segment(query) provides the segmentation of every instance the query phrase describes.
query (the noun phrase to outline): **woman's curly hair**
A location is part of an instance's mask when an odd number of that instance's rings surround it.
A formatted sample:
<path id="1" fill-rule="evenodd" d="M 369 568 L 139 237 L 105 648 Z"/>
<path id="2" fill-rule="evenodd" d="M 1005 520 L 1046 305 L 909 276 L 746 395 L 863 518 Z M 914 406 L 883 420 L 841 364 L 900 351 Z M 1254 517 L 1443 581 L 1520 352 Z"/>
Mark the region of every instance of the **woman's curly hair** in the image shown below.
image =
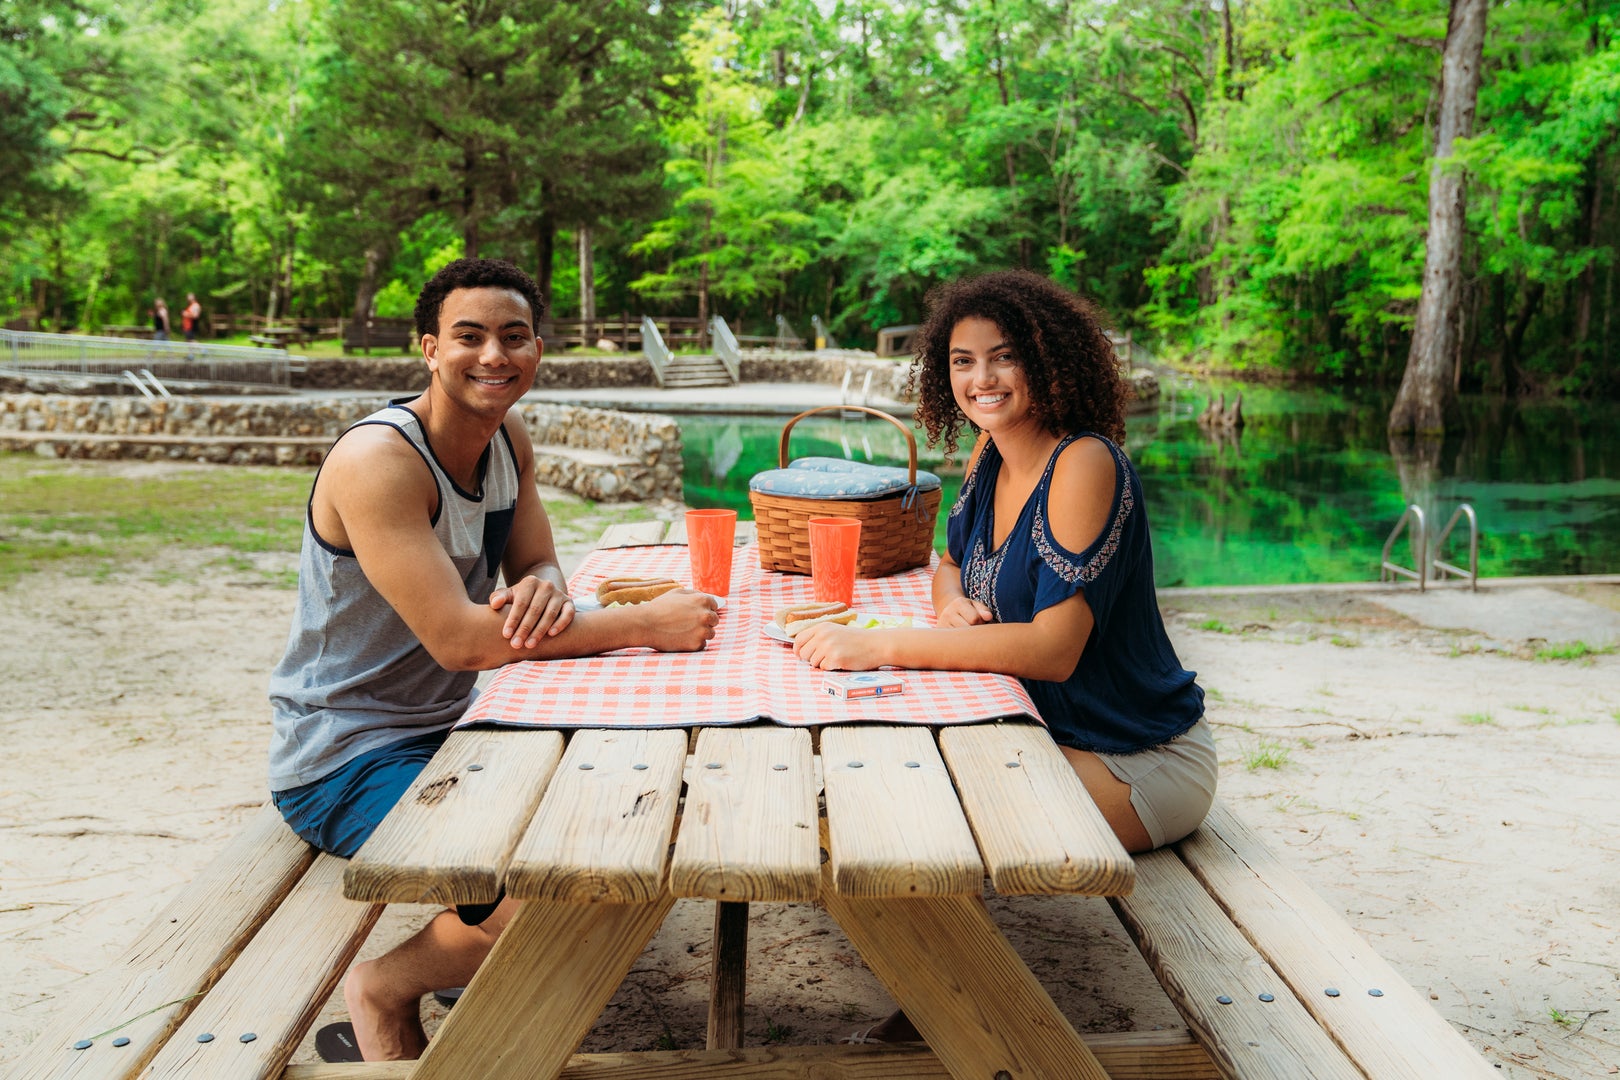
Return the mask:
<path id="1" fill-rule="evenodd" d="M 969 423 L 955 401 L 950 378 L 949 351 L 952 330 L 962 319 L 977 317 L 993 322 L 1002 333 L 1025 376 L 1036 418 L 1053 434 L 1064 435 L 1084 430 L 1101 434 L 1117 444 L 1123 444 L 1125 407 L 1132 390 L 1122 375 L 1099 313 L 1086 299 L 1040 275 L 1024 270 L 1007 270 L 941 285 L 928 293 L 929 314 L 917 333 L 908 390 L 919 397 L 917 415 L 933 446 L 943 441 L 947 456 L 955 455 L 962 426 Z"/>

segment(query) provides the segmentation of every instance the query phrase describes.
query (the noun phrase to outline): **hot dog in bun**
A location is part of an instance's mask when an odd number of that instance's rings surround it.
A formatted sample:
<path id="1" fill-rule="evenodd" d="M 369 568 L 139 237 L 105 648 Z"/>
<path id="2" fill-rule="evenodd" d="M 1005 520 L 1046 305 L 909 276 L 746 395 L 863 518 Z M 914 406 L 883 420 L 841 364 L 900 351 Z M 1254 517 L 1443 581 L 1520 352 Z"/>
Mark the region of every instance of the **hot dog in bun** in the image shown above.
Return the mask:
<path id="1" fill-rule="evenodd" d="M 856 612 L 841 602 L 803 603 L 788 606 L 777 613 L 774 621 L 788 636 L 795 637 L 809 626 L 824 623 L 850 624 L 855 618 Z"/>
<path id="2" fill-rule="evenodd" d="M 682 587 L 675 579 L 666 578 L 612 578 L 601 583 L 596 590 L 597 599 L 604 606 L 615 604 L 635 604 L 650 600 L 667 592 Z"/>

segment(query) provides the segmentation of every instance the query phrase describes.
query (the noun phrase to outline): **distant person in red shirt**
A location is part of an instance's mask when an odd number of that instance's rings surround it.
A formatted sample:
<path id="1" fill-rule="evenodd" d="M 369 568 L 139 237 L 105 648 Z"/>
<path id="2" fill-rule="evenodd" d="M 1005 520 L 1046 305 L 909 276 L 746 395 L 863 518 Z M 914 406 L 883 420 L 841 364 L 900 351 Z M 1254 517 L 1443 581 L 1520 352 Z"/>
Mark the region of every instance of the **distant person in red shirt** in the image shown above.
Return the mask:
<path id="1" fill-rule="evenodd" d="M 188 302 L 182 313 L 182 327 L 186 341 L 196 341 L 202 310 L 199 302 L 194 293 L 187 293 Z"/>

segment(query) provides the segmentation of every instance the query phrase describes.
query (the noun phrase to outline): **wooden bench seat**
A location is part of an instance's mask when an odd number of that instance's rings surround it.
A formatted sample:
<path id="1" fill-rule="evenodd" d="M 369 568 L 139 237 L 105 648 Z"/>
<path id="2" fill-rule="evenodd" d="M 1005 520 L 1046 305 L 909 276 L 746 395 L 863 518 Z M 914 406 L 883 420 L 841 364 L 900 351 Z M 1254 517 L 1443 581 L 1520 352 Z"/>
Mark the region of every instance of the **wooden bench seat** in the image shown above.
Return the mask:
<path id="1" fill-rule="evenodd" d="M 256 1075 L 277 1076 L 315 1013 L 344 970 L 381 908 L 345 900 L 338 885 L 342 861 L 320 855 L 288 829 L 273 806 L 266 806 L 142 933 L 113 968 L 88 978 L 8 1074 L 19 1079 L 74 1078 L 102 1080 L 168 1075 L 244 1076 L 241 1069 L 182 1068 L 174 1061 L 190 1048 L 228 1040 L 260 1060 Z M 186 1040 L 184 1034 L 200 1016 L 207 1022 Z M 297 1016 L 283 1016 L 290 1002 L 301 1002 Z M 195 1036 L 206 1030 L 217 1038 L 199 1045 Z M 251 1031 L 258 1038 L 242 1044 L 239 1037 Z M 318 945 L 336 936 L 340 945 Z"/>
<path id="2" fill-rule="evenodd" d="M 409 318 L 389 318 L 376 316 L 363 320 L 350 320 L 344 323 L 342 334 L 342 353 L 358 352 L 369 355 L 371 348 L 409 352 L 416 346 L 413 320 Z"/>
<path id="3" fill-rule="evenodd" d="M 1278 859 L 1219 799 L 1203 825 L 1186 841 L 1138 858 L 1139 888 L 1129 897 L 1109 900 L 1175 1006 L 1225 1075 L 1245 1078 L 1356 1077 L 1460 1080 L 1497 1075 L 1483 1057 L 1334 911 Z"/>

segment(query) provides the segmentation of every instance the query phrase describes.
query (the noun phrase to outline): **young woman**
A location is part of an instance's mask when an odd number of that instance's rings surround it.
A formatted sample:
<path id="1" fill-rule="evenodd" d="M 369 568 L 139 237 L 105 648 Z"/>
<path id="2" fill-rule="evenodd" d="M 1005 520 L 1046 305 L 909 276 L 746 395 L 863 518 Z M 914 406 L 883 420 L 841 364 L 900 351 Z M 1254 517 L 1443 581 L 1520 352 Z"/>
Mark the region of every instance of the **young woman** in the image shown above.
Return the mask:
<path id="1" fill-rule="evenodd" d="M 1077 295 L 1034 273 L 1008 270 L 944 286 L 930 296 L 931 313 L 920 331 L 912 380 L 919 396 L 918 416 L 930 439 L 955 453 L 964 423 L 977 433 L 963 485 L 948 521 L 948 548 L 933 582 L 936 630 L 862 631 L 834 625 L 809 628 L 794 644 L 798 656 L 823 669 L 865 670 L 881 666 L 998 672 L 1020 678 L 1051 732 L 1127 850 L 1138 853 L 1178 840 L 1196 828 L 1210 808 L 1216 785 L 1216 753 L 1194 674 L 1182 668 L 1164 629 L 1154 590 L 1148 525 L 1138 475 L 1121 449 L 1128 389 L 1095 311 Z"/>
<path id="2" fill-rule="evenodd" d="M 930 295 L 930 313 L 920 332 L 912 378 L 928 440 L 955 452 L 964 423 L 977 433 L 963 485 L 948 521 L 948 550 L 932 583 L 937 629 L 876 631 L 829 625 L 811 627 L 794 642 L 798 656 L 823 669 L 865 670 L 881 666 L 997 672 L 1017 677 L 1029 693 L 1048 728 L 1127 850 L 1138 853 L 1178 840 L 1196 829 L 1213 802 L 1217 757 L 1194 674 L 1182 667 L 1166 634 L 1154 591 L 1149 530 L 1138 477 L 1121 447 L 1128 390 L 1096 313 L 1082 298 L 1033 273 L 1010 270 L 948 285 Z M 914 1041 L 921 1037 L 902 1011 L 844 1041 Z"/>

